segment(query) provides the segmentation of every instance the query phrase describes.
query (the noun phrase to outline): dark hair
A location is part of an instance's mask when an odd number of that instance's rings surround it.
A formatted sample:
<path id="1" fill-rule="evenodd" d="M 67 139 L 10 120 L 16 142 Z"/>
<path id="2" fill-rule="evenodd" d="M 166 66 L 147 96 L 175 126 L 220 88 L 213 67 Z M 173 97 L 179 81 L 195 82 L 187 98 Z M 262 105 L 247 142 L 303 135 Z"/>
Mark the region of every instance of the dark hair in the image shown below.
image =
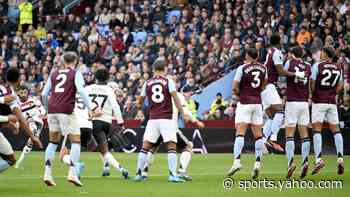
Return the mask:
<path id="1" fill-rule="evenodd" d="M 325 47 L 321 50 L 325 53 L 326 53 L 327 57 L 333 59 L 335 57 L 335 53 L 333 48 L 331 47 Z"/>
<path id="2" fill-rule="evenodd" d="M 95 77 L 98 81 L 99 82 L 106 82 L 109 78 L 109 71 L 108 73 L 107 69 L 101 68 L 97 70 L 96 69 L 95 76 Z"/>
<path id="3" fill-rule="evenodd" d="M 20 77 L 20 73 L 18 69 L 16 68 L 12 68 L 14 67 L 7 69 L 6 76 L 6 81 L 11 82 L 9 83 L 14 83 L 18 82 L 18 81 Z"/>
<path id="4" fill-rule="evenodd" d="M 75 52 L 65 52 L 67 53 L 63 54 L 63 63 L 66 64 L 71 64 L 77 61 L 78 59 L 78 57 Z"/>
<path id="5" fill-rule="evenodd" d="M 254 59 L 257 59 L 259 55 L 258 51 L 256 50 L 258 49 L 253 48 L 249 48 L 246 50 L 246 54 L 250 57 Z"/>
<path id="6" fill-rule="evenodd" d="M 20 85 L 18 88 L 18 90 L 27 90 L 28 91 L 29 90 L 27 86 L 23 85 Z"/>
<path id="7" fill-rule="evenodd" d="M 299 46 L 294 46 L 296 47 L 292 47 L 290 51 L 294 56 L 298 58 L 302 58 L 303 56 L 303 49 Z"/>
<path id="8" fill-rule="evenodd" d="M 280 36 L 277 34 L 273 34 L 270 38 L 270 42 L 271 46 L 275 46 L 280 44 L 280 40 L 281 40 Z"/>
<path id="9" fill-rule="evenodd" d="M 155 60 L 155 61 L 152 66 L 155 71 L 164 71 L 167 63 L 166 62 L 164 59 L 159 59 Z"/>

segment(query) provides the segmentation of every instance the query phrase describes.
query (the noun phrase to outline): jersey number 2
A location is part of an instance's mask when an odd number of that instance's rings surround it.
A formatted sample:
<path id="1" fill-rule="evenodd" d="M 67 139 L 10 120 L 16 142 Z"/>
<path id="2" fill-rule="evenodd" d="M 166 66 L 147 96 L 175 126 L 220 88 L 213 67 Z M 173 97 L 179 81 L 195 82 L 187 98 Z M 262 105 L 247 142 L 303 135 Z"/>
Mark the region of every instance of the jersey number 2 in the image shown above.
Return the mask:
<path id="1" fill-rule="evenodd" d="M 64 88 L 62 87 L 65 83 L 67 80 L 67 75 L 65 74 L 59 74 L 56 78 L 56 80 L 59 82 L 56 84 L 55 91 L 56 93 L 60 93 L 64 92 Z"/>

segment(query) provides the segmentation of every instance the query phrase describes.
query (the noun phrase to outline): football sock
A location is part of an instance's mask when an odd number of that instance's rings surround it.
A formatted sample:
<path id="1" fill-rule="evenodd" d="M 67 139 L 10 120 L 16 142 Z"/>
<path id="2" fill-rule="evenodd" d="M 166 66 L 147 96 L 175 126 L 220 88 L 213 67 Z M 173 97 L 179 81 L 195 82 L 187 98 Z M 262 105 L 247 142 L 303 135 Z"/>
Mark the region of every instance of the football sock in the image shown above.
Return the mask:
<path id="1" fill-rule="evenodd" d="M 21 154 L 17 162 L 16 161 L 16 165 L 20 165 L 23 161 L 26 156 L 30 153 L 32 149 L 32 145 L 25 145 Z"/>
<path id="2" fill-rule="evenodd" d="M 322 137 L 320 132 L 315 132 L 313 136 L 314 151 L 316 159 L 316 163 L 320 161 L 321 157 L 322 145 Z"/>
<path id="3" fill-rule="evenodd" d="M 0 157 L 0 173 L 6 170 L 6 169 L 10 167 L 9 163 L 8 162 L 4 160 Z"/>
<path id="4" fill-rule="evenodd" d="M 269 138 L 271 134 L 271 124 L 272 120 L 271 119 L 267 119 L 265 123 L 264 124 L 263 129 L 263 133 L 265 140 Z"/>
<path id="5" fill-rule="evenodd" d="M 146 163 L 145 164 L 144 168 L 144 172 L 148 172 L 150 167 L 153 163 L 154 159 L 154 155 L 152 151 L 149 151 L 147 155 Z"/>
<path id="6" fill-rule="evenodd" d="M 45 175 L 47 176 L 51 176 L 51 171 L 52 165 L 54 158 L 56 150 L 58 146 L 58 144 L 50 142 L 47 147 L 45 151 Z"/>
<path id="7" fill-rule="evenodd" d="M 284 114 L 282 113 L 276 113 L 274 116 L 274 117 L 271 122 L 271 132 L 270 139 L 273 141 L 277 141 L 278 134 L 282 125 L 283 125 L 284 118 Z"/>
<path id="8" fill-rule="evenodd" d="M 172 149 L 169 149 L 168 152 L 168 161 L 169 171 L 170 175 L 175 176 L 176 176 L 177 164 L 177 155 L 176 150 Z"/>
<path id="9" fill-rule="evenodd" d="M 343 157 L 343 138 L 341 133 L 339 132 L 338 132 L 334 134 L 334 139 L 337 153 L 338 157 Z"/>
<path id="10" fill-rule="evenodd" d="M 113 167 L 120 171 L 123 169 L 119 163 L 110 152 L 106 152 L 104 156 L 106 162 L 112 166 Z"/>
<path id="11" fill-rule="evenodd" d="M 259 162 L 260 162 L 263 152 L 264 141 L 262 137 L 260 137 L 256 139 L 255 142 L 255 151 L 256 161 Z"/>
<path id="12" fill-rule="evenodd" d="M 244 136 L 242 135 L 237 135 L 235 139 L 234 146 L 234 151 L 233 149 L 234 155 L 234 159 L 240 159 L 240 158 L 242 151 L 242 150 L 244 146 Z"/>
<path id="13" fill-rule="evenodd" d="M 308 163 L 308 158 L 310 151 L 310 139 L 308 138 L 303 138 L 302 141 L 301 149 L 302 159 L 302 165 L 304 165 L 307 161 Z"/>
<path id="14" fill-rule="evenodd" d="M 294 156 L 295 143 L 294 142 L 294 137 L 286 137 L 286 144 L 285 146 L 287 159 L 288 161 L 288 167 L 290 167 L 292 165 Z"/>
<path id="15" fill-rule="evenodd" d="M 185 173 L 189 164 L 191 160 L 192 155 L 191 152 L 190 152 L 186 150 L 182 152 L 180 156 L 180 166 L 179 171 Z"/>
<path id="16" fill-rule="evenodd" d="M 141 175 L 141 174 L 144 169 L 144 165 L 145 166 L 147 160 L 147 156 L 148 150 L 144 149 L 140 149 L 142 150 L 139 152 L 137 164 L 137 173 L 135 174 L 140 175 Z"/>
<path id="17" fill-rule="evenodd" d="M 72 143 L 71 146 L 70 157 L 72 164 L 72 165 L 76 165 L 76 164 L 79 160 L 80 159 L 81 147 L 80 143 Z"/>

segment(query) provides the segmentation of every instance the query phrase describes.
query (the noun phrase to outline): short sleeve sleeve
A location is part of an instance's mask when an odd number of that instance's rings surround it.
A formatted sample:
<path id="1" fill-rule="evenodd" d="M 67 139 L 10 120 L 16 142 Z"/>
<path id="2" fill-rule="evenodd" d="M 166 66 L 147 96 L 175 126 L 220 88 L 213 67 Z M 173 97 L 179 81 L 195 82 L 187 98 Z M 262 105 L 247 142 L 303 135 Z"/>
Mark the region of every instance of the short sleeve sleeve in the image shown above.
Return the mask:
<path id="1" fill-rule="evenodd" d="M 144 83 L 141 90 L 141 95 L 142 97 L 146 97 L 146 83 L 148 82 L 144 82 Z"/>
<path id="2" fill-rule="evenodd" d="M 173 80 L 171 79 L 169 79 L 168 82 L 168 86 L 169 92 L 175 92 L 176 90 L 176 86 Z"/>
<path id="3" fill-rule="evenodd" d="M 235 74 L 234 79 L 234 81 L 241 81 L 241 80 L 243 73 L 243 65 L 242 65 L 238 67 Z"/>
<path id="4" fill-rule="evenodd" d="M 311 80 L 316 80 L 317 79 L 318 71 L 318 63 L 314 63 L 316 64 L 313 64 L 311 72 L 311 78 L 310 76 Z"/>
<path id="5" fill-rule="evenodd" d="M 283 62 L 284 60 L 282 52 L 280 50 L 276 50 L 273 55 L 273 59 L 274 65 L 283 65 Z"/>

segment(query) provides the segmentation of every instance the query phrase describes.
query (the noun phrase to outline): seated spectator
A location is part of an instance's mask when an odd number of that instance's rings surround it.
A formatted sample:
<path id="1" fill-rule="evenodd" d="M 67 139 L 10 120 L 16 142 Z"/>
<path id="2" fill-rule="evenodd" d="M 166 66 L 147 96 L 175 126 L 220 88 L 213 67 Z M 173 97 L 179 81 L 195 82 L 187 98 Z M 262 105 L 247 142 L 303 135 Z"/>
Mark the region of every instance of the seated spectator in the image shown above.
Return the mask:
<path id="1" fill-rule="evenodd" d="M 228 104 L 227 103 L 223 98 L 221 93 L 220 92 L 216 94 L 216 99 L 212 102 L 210 110 L 210 115 L 212 115 L 216 118 L 215 119 L 222 117 L 223 117 L 223 113 L 227 107 Z"/>

